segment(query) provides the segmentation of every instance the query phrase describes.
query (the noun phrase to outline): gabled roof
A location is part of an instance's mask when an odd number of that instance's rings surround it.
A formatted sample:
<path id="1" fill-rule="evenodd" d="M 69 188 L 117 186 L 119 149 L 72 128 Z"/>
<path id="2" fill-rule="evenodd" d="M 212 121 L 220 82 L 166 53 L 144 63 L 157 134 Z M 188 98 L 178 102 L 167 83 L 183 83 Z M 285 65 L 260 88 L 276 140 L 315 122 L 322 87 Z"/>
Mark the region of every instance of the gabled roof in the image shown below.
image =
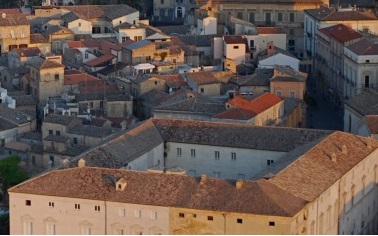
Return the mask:
<path id="1" fill-rule="evenodd" d="M 351 28 L 343 24 L 338 24 L 336 25 L 320 29 L 318 30 L 322 33 L 326 35 L 339 41 L 340 42 L 345 43 L 356 39 L 364 37 L 359 33 Z"/>
<path id="2" fill-rule="evenodd" d="M 50 25 L 44 33 L 43 31 L 43 35 L 45 35 L 45 37 L 51 34 L 54 34 L 60 32 L 60 31 L 65 34 L 74 34 L 74 32 L 70 29 L 63 26 L 55 25 Z"/>
<path id="3" fill-rule="evenodd" d="M 174 74 L 176 75 L 151 75 L 151 77 L 154 77 L 159 79 L 164 80 L 165 83 L 171 88 L 178 88 L 187 87 L 188 85 L 186 81 L 178 74 Z"/>
<path id="4" fill-rule="evenodd" d="M 10 14 L 4 13 L 6 14 L 5 17 L 0 17 L 0 26 L 8 26 L 25 25 L 30 25 L 29 22 L 25 16 L 21 14 Z M 1 10 L 3 9 L 0 9 L 0 13 L 1 15 Z"/>
<path id="5" fill-rule="evenodd" d="M 305 82 L 307 79 L 307 73 L 302 72 L 295 70 L 288 66 L 284 66 L 276 65 L 274 67 L 274 74 L 270 81 L 278 81 L 297 82 Z"/>
<path id="6" fill-rule="evenodd" d="M 74 12 L 71 11 L 67 13 L 63 15 L 62 16 L 63 20 L 67 23 L 73 22 L 74 21 L 80 19 L 80 17 Z"/>
<path id="7" fill-rule="evenodd" d="M 98 138 L 103 138 L 108 136 L 112 134 L 113 132 L 112 128 L 108 127 L 100 127 L 92 125 L 77 125 L 69 129 L 68 133 L 72 134 L 81 135 Z"/>
<path id="8" fill-rule="evenodd" d="M 115 58 L 117 57 L 111 54 L 106 54 L 94 59 L 84 63 L 86 65 L 93 67 L 95 67 L 103 65 L 103 64 L 108 62 L 114 59 Z"/>
<path id="9" fill-rule="evenodd" d="M 64 85 L 73 85 L 83 83 L 85 83 L 89 81 L 98 81 L 102 80 L 98 78 L 83 72 L 74 70 L 68 70 L 70 71 L 65 71 L 64 76 Z"/>
<path id="10" fill-rule="evenodd" d="M 361 21 L 376 20 L 378 19 L 376 15 L 372 12 L 368 11 L 342 9 L 336 10 L 335 8 L 321 7 L 322 8 L 312 9 L 308 9 L 304 10 L 305 12 L 314 18 L 320 21 L 349 21 L 354 20 Z"/>
<path id="11" fill-rule="evenodd" d="M 5 104 L 0 104 L 0 117 L 14 124 L 19 125 L 27 123 L 29 123 L 35 119 L 35 112 L 29 112 L 25 110 L 12 109 L 10 108 Z"/>
<path id="12" fill-rule="evenodd" d="M 48 123 L 59 124 L 65 126 L 67 126 L 74 123 L 80 123 L 82 122 L 80 118 L 73 116 L 68 116 L 52 114 L 50 114 L 46 116 L 46 117 L 43 121 L 43 122 Z"/>
<path id="13" fill-rule="evenodd" d="M 347 48 L 353 52 L 358 55 L 364 56 L 367 55 L 378 55 L 378 44 L 366 38 L 364 38 L 348 46 Z"/>
<path id="14" fill-rule="evenodd" d="M 146 46 L 148 46 L 152 44 L 154 44 L 148 40 L 143 40 L 141 41 L 135 42 L 128 44 L 122 47 L 124 48 L 131 51 L 137 49 L 142 48 Z"/>
<path id="15" fill-rule="evenodd" d="M 86 40 L 84 41 L 69 41 L 67 42 L 67 46 L 70 48 L 89 48 L 100 47 L 100 41 L 94 40 Z"/>
<path id="16" fill-rule="evenodd" d="M 46 43 L 48 43 L 48 40 L 41 34 L 30 34 L 30 44 Z"/>
<path id="17" fill-rule="evenodd" d="M 191 72 L 193 73 L 188 73 L 180 75 L 182 76 L 182 77 L 190 79 L 195 83 L 198 85 L 211 84 L 219 84 L 221 83 L 219 79 L 211 72 Z"/>
<path id="18" fill-rule="evenodd" d="M 100 168 L 80 167 L 52 171 L 25 182 L 9 189 L 10 193 L 20 193 L 96 200 L 166 207 L 173 207 L 225 212 L 232 212 L 248 214 L 280 216 L 293 216 L 305 206 L 307 202 L 284 191 L 265 180 L 252 181 L 248 180 L 243 181 L 241 187 L 237 189 L 235 181 L 207 177 L 203 179 L 184 175 L 178 175 Z M 123 191 L 116 190 L 116 181 L 121 179 L 128 184 Z M 240 204 L 246 201 L 250 204 Z"/>
<path id="19" fill-rule="evenodd" d="M 225 43 L 228 44 L 245 44 L 245 39 L 241 36 L 230 35 L 226 36 L 223 36 L 224 40 Z"/>
<path id="20" fill-rule="evenodd" d="M 229 119 L 248 120 L 254 117 L 270 108 L 275 105 L 281 102 L 282 100 L 281 98 L 275 95 L 269 93 L 265 93 L 251 100 L 244 99 L 242 96 L 238 96 L 226 103 L 233 107 L 221 113 L 214 116 L 216 118 L 225 119 Z"/>
<path id="21" fill-rule="evenodd" d="M 21 57 L 30 57 L 39 56 L 41 52 L 39 48 L 37 47 L 31 47 L 29 48 L 20 48 L 12 49 Z"/>
<path id="22" fill-rule="evenodd" d="M 260 57 L 259 55 L 259 61 L 264 60 L 270 57 L 274 56 L 278 54 L 282 54 L 287 56 L 298 60 L 295 56 L 288 51 L 280 48 L 276 46 L 273 46 L 274 51 L 275 52 L 271 54 L 273 55 L 268 55 L 267 50 L 267 49 L 264 50 L 259 53 Z"/>
<path id="23" fill-rule="evenodd" d="M 368 115 L 378 115 L 378 91 L 376 90 L 368 89 L 363 91 L 359 94 L 349 99 L 344 102 L 346 105 L 350 107 L 363 116 Z"/>
<path id="24" fill-rule="evenodd" d="M 230 79 L 230 83 L 236 84 L 240 86 L 268 86 L 269 88 L 270 83 L 270 79 L 271 79 L 274 73 L 274 69 L 268 68 L 256 68 L 256 69 L 252 75 L 238 76 L 234 77 Z"/>
<path id="25" fill-rule="evenodd" d="M 38 58 L 36 58 L 29 62 L 30 66 L 32 66 L 38 69 L 45 69 L 54 68 L 65 67 L 65 66 L 57 62 L 47 59 L 40 57 Z"/>
<path id="26" fill-rule="evenodd" d="M 269 182 L 276 185 L 282 189 L 289 192 L 302 199 L 310 202 L 314 200 L 318 197 L 343 176 L 365 158 L 378 148 L 378 141 L 373 139 L 338 131 L 336 131 L 314 145 L 307 147 L 303 150 L 299 150 L 305 147 L 303 147 L 293 151 L 284 156 L 268 169 L 263 172 L 272 174 Z"/>

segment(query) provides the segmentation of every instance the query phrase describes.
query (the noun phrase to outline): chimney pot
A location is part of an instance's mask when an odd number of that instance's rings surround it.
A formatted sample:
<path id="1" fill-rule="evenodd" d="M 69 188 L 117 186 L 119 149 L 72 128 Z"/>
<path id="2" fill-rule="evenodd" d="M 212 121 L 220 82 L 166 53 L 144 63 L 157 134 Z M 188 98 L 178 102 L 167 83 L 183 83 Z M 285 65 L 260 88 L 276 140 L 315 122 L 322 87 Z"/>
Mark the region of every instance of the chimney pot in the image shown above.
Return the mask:
<path id="1" fill-rule="evenodd" d="M 244 181 L 242 180 L 238 180 L 236 183 L 236 187 L 237 189 L 241 189 L 243 187 L 244 183 Z"/>
<path id="2" fill-rule="evenodd" d="M 336 153 L 333 153 L 332 152 L 331 157 L 332 162 L 336 162 L 337 161 L 337 157 Z"/>
<path id="3" fill-rule="evenodd" d="M 346 155 L 347 155 L 347 148 L 345 144 L 343 145 L 342 146 L 342 153 Z"/>
<path id="4" fill-rule="evenodd" d="M 208 177 L 206 176 L 208 175 L 201 175 L 201 180 L 200 184 L 202 185 L 205 184 L 206 181 Z"/>
<path id="5" fill-rule="evenodd" d="M 86 163 L 85 165 L 85 160 L 84 159 L 80 159 L 78 162 L 78 167 L 81 167 L 79 168 L 85 167 Z"/>

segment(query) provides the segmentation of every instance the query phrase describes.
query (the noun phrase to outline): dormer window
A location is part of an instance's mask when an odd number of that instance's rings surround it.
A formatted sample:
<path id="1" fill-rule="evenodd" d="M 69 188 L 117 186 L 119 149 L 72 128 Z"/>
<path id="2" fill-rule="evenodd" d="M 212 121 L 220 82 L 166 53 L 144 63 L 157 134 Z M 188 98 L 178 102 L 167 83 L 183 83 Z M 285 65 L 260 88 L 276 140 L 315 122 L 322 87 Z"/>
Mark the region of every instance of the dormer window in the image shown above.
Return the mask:
<path id="1" fill-rule="evenodd" d="M 116 186 L 116 190 L 118 191 L 122 191 L 126 188 L 127 184 L 127 181 L 123 178 L 121 178 L 121 179 L 117 181 Z"/>

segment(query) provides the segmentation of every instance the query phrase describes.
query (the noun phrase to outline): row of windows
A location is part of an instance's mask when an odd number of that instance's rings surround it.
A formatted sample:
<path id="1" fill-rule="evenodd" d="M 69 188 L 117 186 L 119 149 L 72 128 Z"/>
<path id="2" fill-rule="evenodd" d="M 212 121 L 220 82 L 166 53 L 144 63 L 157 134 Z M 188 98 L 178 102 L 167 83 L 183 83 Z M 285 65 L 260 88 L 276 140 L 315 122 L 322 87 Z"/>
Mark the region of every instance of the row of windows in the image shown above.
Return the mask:
<path id="1" fill-rule="evenodd" d="M 237 218 L 236 221 L 238 224 L 242 224 L 243 223 L 243 219 L 239 218 Z M 207 216 L 207 220 L 210 221 L 214 221 L 214 217 L 212 216 Z M 180 218 L 185 218 L 185 213 L 179 213 L 178 216 Z M 269 221 L 269 226 L 275 226 L 275 222 L 273 221 Z M 196 218 L 197 218 L 197 215 L 195 214 L 189 214 L 191 217 Z"/>
<path id="2" fill-rule="evenodd" d="M 31 200 L 25 200 L 25 205 L 27 206 L 31 206 Z M 49 207 L 53 208 L 55 207 L 55 203 L 54 202 L 50 202 L 48 203 Z M 80 204 L 75 204 L 74 207 L 76 210 L 80 210 Z M 101 210 L 100 206 L 95 206 L 95 211 L 100 212 L 100 208 Z"/>
<path id="3" fill-rule="evenodd" d="M 218 151 L 214 151 L 214 158 L 215 160 L 219 160 L 220 158 L 220 152 Z M 236 158 L 237 156 L 235 152 L 231 152 L 231 159 L 232 161 L 236 161 Z M 180 157 L 182 156 L 182 150 L 181 148 L 177 148 L 177 156 Z M 191 149 L 191 157 L 196 157 L 196 151 L 195 149 Z M 274 160 L 267 160 L 267 165 L 269 165 L 273 164 Z"/>
<path id="4" fill-rule="evenodd" d="M 272 18 L 273 14 L 270 12 L 265 12 L 264 15 L 264 20 L 269 23 L 273 20 Z M 288 20 L 284 20 L 284 12 L 277 12 L 276 22 L 283 22 Z M 256 13 L 254 12 L 248 12 L 248 19 L 251 23 L 255 23 L 255 18 Z M 289 22 L 295 22 L 295 14 L 294 12 L 290 12 L 289 15 Z M 238 18 L 244 20 L 243 13 L 244 12 L 240 11 L 236 13 L 236 18 Z M 229 15 L 231 15 L 231 12 L 229 12 Z"/>

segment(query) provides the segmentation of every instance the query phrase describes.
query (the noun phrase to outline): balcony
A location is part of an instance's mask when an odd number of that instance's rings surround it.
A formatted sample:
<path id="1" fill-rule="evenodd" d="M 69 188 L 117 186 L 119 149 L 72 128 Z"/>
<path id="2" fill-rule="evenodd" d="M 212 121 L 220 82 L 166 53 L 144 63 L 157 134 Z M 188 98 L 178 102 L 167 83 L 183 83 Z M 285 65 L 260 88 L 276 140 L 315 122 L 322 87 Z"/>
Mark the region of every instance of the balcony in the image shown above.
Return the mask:
<path id="1" fill-rule="evenodd" d="M 255 50 L 256 52 L 256 46 L 251 46 L 250 49 L 250 51 L 254 52 Z"/>

